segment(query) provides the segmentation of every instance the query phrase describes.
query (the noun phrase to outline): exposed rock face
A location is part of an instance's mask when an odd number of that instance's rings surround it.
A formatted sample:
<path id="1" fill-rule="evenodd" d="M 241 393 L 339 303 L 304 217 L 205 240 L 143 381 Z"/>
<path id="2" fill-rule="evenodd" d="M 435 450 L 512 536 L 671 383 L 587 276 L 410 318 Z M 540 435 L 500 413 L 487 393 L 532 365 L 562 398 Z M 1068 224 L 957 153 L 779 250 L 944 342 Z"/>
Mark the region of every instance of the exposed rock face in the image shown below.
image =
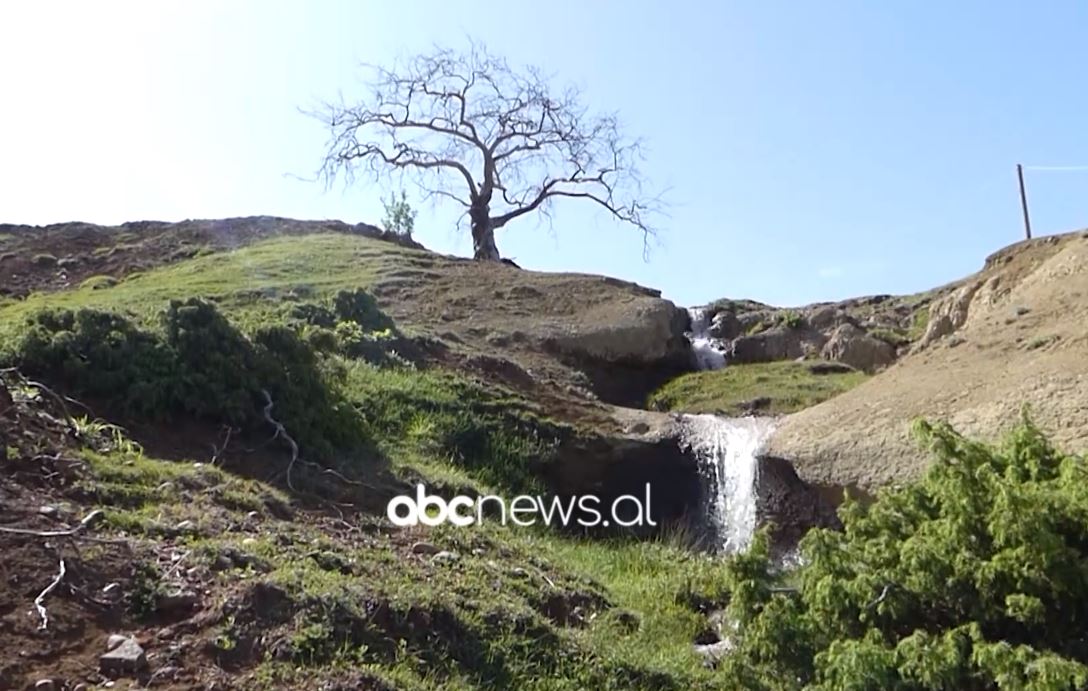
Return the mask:
<path id="1" fill-rule="evenodd" d="M 823 347 L 822 352 L 823 358 L 844 363 L 854 368 L 868 372 L 873 372 L 895 361 L 896 352 L 894 347 L 885 341 L 872 337 L 863 330 L 853 324 L 845 323 L 835 329 L 830 338 Z"/>
<path id="2" fill-rule="evenodd" d="M 644 297 L 631 300 L 622 311 L 609 307 L 600 314 L 601 319 L 595 319 L 592 311 L 576 324 L 566 325 L 548 340 L 560 351 L 577 357 L 608 363 L 651 365 L 666 361 L 685 361 L 691 358 L 684 335 L 687 317 L 686 312 L 667 300 L 651 297 Z"/>
<path id="3" fill-rule="evenodd" d="M 1088 258 L 1088 234 L 1076 233 L 1019 243 L 991 257 L 983 270 L 955 287 L 934 304 L 927 336 L 894 366 L 848 392 L 782 419 L 766 453 L 790 461 L 802 482 L 818 487 L 856 487 L 866 490 L 915 478 L 927 467 L 930 458 L 910 436 L 911 421 L 918 417 L 946 420 L 962 432 L 976 438 L 995 440 L 1017 420 L 1023 404 L 1027 404 L 1036 423 L 1061 447 L 1073 453 L 1088 449 Z"/>
<path id="4" fill-rule="evenodd" d="M 773 328 L 755 335 L 739 337 L 733 341 L 729 361 L 737 363 L 751 363 L 800 358 L 818 353 L 826 340 L 824 335 L 812 329 L 783 326 Z"/>
<path id="5" fill-rule="evenodd" d="M 931 300 L 944 294 L 944 288 L 928 294 L 903 297 L 880 295 L 858 298 L 835 303 L 820 303 L 797 308 L 779 308 L 748 300 L 721 300 L 706 307 L 710 320 L 709 336 L 720 340 L 728 362 L 743 364 L 802 358 L 830 358 L 870 372 L 888 365 L 920 334 L 916 325 L 916 315 L 927 310 Z"/>
<path id="6" fill-rule="evenodd" d="M 613 431 L 591 436 L 580 435 L 567 441 L 559 448 L 555 462 L 548 469 L 549 486 L 559 496 L 593 494 L 601 498 L 601 507 L 608 507 L 615 498 L 622 495 L 645 496 L 647 482 L 651 485 L 652 501 L 650 507 L 653 519 L 659 526 L 671 521 L 686 520 L 691 509 L 699 505 L 703 488 L 696 461 L 679 447 L 681 436 L 680 415 L 622 408 L 613 408 L 612 413 L 616 425 Z"/>

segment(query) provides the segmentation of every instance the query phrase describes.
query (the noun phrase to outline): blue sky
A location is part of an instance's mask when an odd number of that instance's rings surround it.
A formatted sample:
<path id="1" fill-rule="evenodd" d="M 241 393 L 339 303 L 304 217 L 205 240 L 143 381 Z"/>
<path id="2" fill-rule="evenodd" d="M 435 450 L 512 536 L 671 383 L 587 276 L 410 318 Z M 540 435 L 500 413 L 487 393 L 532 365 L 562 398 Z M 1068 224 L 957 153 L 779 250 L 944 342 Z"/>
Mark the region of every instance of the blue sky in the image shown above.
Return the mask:
<path id="1" fill-rule="evenodd" d="M 671 211 L 647 263 L 636 232 L 577 202 L 557 206 L 552 227 L 523 219 L 498 232 L 499 249 L 529 269 L 601 272 L 656 287 L 680 304 L 697 304 L 725 295 L 790 305 L 878 292 L 914 292 L 976 271 L 987 254 L 1022 236 L 1014 165 L 1088 165 L 1088 3 L 1078 0 L 1033 3 L 993 1 L 625 2 L 359 2 L 254 0 L 250 2 L 4 3 L 0 14 L 0 221 L 38 224 L 74 220 L 108 223 L 263 214 L 378 222 L 382 189 L 367 185 L 330 191 L 292 176 L 310 176 L 321 154 L 326 133 L 297 110 L 338 94 L 361 94 L 358 62 L 385 62 L 439 43 L 460 46 L 469 34 L 516 64 L 534 64 L 583 89 L 591 107 L 619 112 L 628 131 L 649 141 L 645 171 L 658 186 L 670 188 Z M 1037 235 L 1088 226 L 1088 172 L 1028 171 L 1028 187 Z M 416 237 L 435 250 L 467 255 L 472 243 L 454 227 L 455 209 L 422 207 Z"/>

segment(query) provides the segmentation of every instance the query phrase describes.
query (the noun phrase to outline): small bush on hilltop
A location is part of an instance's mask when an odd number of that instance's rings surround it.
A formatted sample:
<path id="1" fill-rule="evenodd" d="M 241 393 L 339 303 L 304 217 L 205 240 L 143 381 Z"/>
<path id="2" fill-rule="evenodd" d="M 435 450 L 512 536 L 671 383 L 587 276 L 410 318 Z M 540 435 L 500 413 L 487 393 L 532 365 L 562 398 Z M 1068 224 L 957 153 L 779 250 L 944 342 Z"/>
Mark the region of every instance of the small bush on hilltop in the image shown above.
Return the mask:
<path id="1" fill-rule="evenodd" d="M 1088 687 L 1088 476 L 1084 458 L 1058 453 L 1026 417 L 1001 448 L 968 441 L 944 424 L 918 423 L 917 432 L 936 455 L 936 463 L 919 483 L 884 493 L 870 506 L 849 502 L 840 511 L 845 531 L 813 530 L 802 541 L 803 566 L 787 577 L 798 588 L 785 588 L 768 564 L 766 536 L 759 538 L 750 552 L 733 560 L 726 569 L 727 586 L 733 595 L 727 611 L 735 623 L 734 648 L 721 669 L 739 689 L 1067 689 Z"/>

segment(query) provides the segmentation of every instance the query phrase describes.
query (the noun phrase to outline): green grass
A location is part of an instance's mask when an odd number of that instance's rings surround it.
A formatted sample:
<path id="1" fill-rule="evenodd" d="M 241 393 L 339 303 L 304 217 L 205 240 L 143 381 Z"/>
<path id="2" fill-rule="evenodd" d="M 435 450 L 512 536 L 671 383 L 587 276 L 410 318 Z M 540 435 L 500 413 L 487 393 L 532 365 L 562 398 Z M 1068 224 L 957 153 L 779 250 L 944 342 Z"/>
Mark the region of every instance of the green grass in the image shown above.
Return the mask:
<path id="1" fill-rule="evenodd" d="M 85 307 L 124 311 L 149 324 L 169 300 L 202 297 L 215 300 L 226 313 L 242 321 L 261 321 L 283 301 L 303 297 L 326 297 L 342 289 L 367 288 L 381 276 L 405 267 L 433 261 L 432 255 L 373 239 L 334 233 L 275 238 L 231 251 L 206 255 L 129 277 L 113 286 L 103 285 L 103 280 L 93 281 L 74 290 L 45 294 L 35 294 L 17 303 L 0 306 L 0 340 L 31 313 L 46 307 L 75 309 Z"/>
<path id="2" fill-rule="evenodd" d="M 749 402 L 761 398 L 770 399 L 757 409 L 764 414 L 785 414 L 815 405 L 856 386 L 867 378 L 866 374 L 859 372 L 814 375 L 810 370 L 811 362 L 779 362 L 733 365 L 718 370 L 689 373 L 669 382 L 650 396 L 649 405 L 652 409 L 691 413 L 713 413 L 729 415 L 740 415 L 751 411 Z"/>

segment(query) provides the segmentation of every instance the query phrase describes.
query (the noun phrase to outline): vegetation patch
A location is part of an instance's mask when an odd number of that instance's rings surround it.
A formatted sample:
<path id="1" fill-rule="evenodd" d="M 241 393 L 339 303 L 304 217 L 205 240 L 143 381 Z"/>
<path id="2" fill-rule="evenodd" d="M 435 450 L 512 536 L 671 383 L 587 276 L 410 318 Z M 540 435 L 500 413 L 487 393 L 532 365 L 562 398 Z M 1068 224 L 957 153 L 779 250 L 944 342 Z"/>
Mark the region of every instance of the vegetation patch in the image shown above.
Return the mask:
<path id="1" fill-rule="evenodd" d="M 710 413 L 734 416 L 756 412 L 771 415 L 791 413 L 819 403 L 854 387 L 866 380 L 869 376 L 861 372 L 821 367 L 821 362 L 778 362 L 730 365 L 717 370 L 689 373 L 669 382 L 649 397 L 648 406 L 652 409 L 698 414 Z"/>
<path id="2" fill-rule="evenodd" d="M 1088 469 L 1084 458 L 1057 452 L 1027 419 L 998 448 L 967 440 L 944 424 L 919 423 L 916 430 L 937 459 L 920 483 L 883 492 L 870 507 L 848 501 L 840 510 L 844 531 L 812 530 L 801 542 L 802 567 L 784 577 L 773 572 L 764 535 L 749 553 L 731 561 L 724 572 L 731 598 L 726 612 L 734 628 L 732 653 L 722 662 L 722 674 L 738 689 L 1072 689 L 1088 685 L 1088 651 L 1080 625 L 1088 616 L 1088 578 L 1083 567 L 1088 557 Z"/>

